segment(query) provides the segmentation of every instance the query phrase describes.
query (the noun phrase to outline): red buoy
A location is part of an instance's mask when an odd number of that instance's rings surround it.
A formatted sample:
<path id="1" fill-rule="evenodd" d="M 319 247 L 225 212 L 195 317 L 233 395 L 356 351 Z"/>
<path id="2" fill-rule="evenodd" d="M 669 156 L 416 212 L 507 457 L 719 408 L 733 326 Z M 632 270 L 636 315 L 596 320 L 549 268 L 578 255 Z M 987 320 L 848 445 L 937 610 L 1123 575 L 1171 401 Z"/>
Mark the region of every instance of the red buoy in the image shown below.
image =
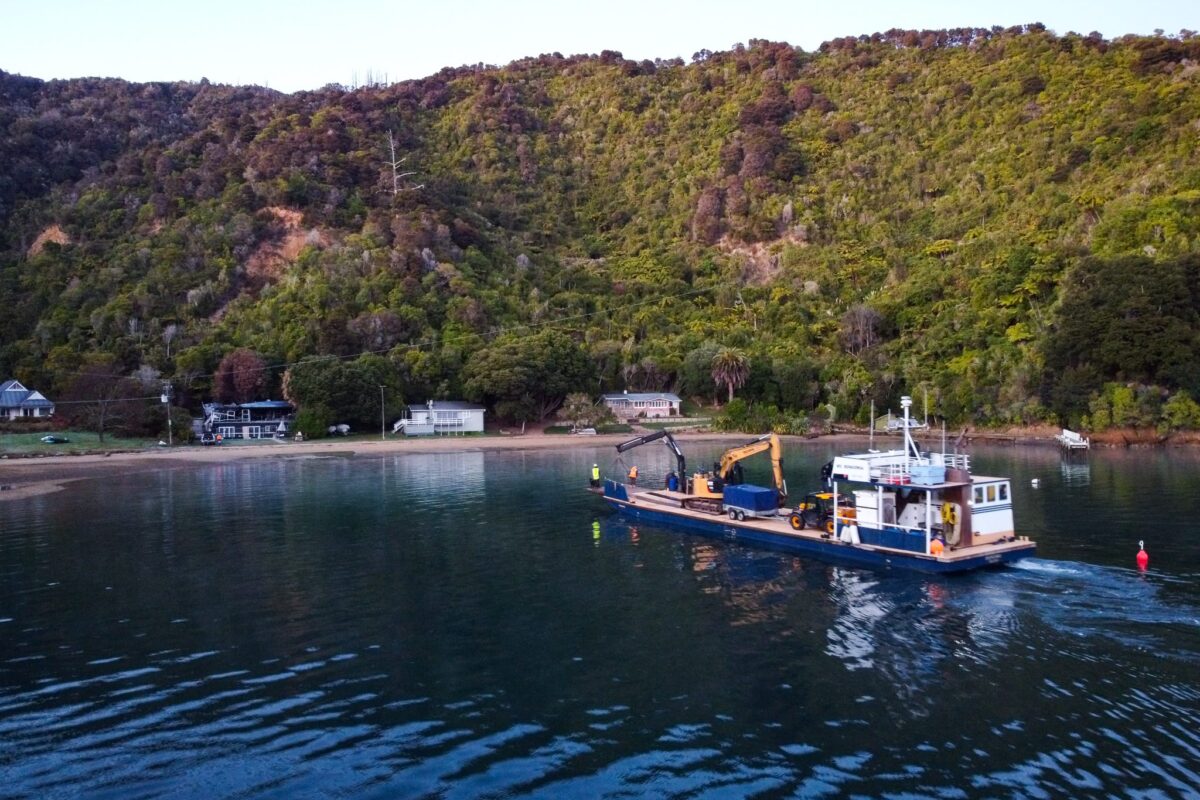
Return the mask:
<path id="1" fill-rule="evenodd" d="M 1149 558 L 1148 553 L 1144 550 L 1144 541 L 1139 541 L 1139 551 L 1136 557 L 1136 561 L 1139 569 L 1144 570 L 1148 569 Z"/>

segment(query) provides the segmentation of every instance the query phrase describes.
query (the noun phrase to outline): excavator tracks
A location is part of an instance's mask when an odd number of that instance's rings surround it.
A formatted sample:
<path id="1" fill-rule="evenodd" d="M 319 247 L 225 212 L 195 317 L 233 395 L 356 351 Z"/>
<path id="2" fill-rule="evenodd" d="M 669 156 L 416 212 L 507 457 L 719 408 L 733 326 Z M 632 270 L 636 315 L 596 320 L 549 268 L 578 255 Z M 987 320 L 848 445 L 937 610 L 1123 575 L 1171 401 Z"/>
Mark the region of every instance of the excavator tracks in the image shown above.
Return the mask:
<path id="1" fill-rule="evenodd" d="M 687 509 L 706 512 L 716 514 L 723 514 L 724 510 L 721 499 L 717 498 L 688 498 L 683 501 L 683 507 Z"/>

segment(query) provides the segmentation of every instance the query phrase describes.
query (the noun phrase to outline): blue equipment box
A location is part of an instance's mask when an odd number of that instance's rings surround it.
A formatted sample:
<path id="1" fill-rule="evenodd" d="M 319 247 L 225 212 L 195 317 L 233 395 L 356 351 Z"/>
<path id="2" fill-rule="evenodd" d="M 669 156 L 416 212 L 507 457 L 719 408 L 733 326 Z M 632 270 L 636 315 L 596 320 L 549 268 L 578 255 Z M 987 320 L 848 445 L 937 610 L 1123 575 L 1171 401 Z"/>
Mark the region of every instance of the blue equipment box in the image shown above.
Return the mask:
<path id="1" fill-rule="evenodd" d="M 745 484 L 725 486 L 723 493 L 723 505 L 758 512 L 765 512 L 774 511 L 778 505 L 778 498 L 776 489 Z"/>

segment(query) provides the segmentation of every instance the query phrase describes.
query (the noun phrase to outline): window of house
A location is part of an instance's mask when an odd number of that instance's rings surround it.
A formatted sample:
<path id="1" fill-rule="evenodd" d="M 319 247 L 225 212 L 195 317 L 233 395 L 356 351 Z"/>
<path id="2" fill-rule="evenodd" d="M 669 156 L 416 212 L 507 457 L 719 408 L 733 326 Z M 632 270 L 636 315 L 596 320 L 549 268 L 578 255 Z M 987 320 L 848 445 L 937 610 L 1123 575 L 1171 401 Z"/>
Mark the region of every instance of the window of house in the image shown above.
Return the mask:
<path id="1" fill-rule="evenodd" d="M 987 502 L 991 503 L 996 501 L 996 485 L 987 485 Z"/>
<path id="2" fill-rule="evenodd" d="M 983 491 L 982 487 L 974 487 L 974 504 L 981 504 L 983 501 Z"/>
<path id="3" fill-rule="evenodd" d="M 1009 497 L 1008 495 L 1009 487 L 1010 486 L 1006 483 L 999 485 L 999 499 L 1002 501 L 1008 501 Z"/>

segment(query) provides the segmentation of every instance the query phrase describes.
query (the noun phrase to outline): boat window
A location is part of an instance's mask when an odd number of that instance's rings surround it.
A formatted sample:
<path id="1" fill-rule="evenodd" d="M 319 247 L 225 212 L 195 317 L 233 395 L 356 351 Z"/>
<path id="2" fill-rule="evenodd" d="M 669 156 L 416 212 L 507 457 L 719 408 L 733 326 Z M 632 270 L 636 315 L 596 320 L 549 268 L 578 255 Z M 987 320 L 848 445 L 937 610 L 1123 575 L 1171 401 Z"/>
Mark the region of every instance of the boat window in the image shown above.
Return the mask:
<path id="1" fill-rule="evenodd" d="M 979 504 L 983 502 L 983 491 L 982 487 L 974 487 L 974 503 Z"/>
<path id="2" fill-rule="evenodd" d="M 1009 499 L 1008 496 L 1009 485 L 1006 483 L 1000 484 L 999 491 L 999 499 L 1002 501 L 1006 501 Z"/>
<path id="3" fill-rule="evenodd" d="M 995 502 L 996 498 L 996 485 L 987 485 L 987 501 L 990 503 Z"/>

